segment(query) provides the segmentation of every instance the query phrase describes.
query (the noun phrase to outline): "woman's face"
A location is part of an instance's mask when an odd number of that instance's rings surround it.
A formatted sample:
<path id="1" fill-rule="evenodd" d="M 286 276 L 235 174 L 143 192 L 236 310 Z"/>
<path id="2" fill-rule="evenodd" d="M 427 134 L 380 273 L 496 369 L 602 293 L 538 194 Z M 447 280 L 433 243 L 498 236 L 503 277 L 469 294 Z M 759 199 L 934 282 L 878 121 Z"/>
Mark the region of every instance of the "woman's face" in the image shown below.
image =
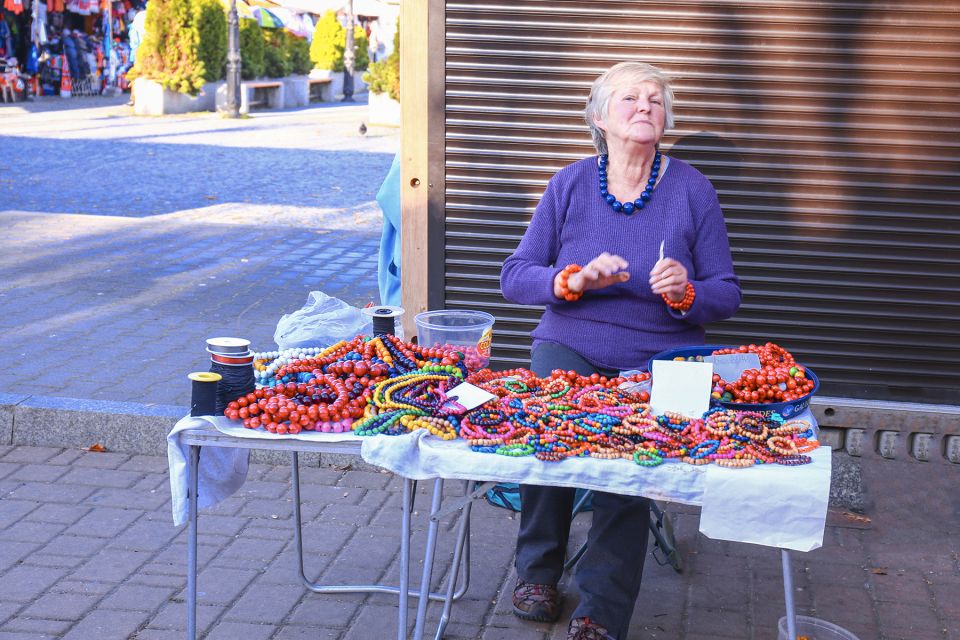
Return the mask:
<path id="1" fill-rule="evenodd" d="M 596 121 L 597 126 L 604 131 L 608 146 L 629 143 L 656 145 L 662 136 L 665 128 L 666 114 L 663 95 L 658 84 L 652 81 L 625 84 L 615 87 L 610 97 L 607 116 Z"/>

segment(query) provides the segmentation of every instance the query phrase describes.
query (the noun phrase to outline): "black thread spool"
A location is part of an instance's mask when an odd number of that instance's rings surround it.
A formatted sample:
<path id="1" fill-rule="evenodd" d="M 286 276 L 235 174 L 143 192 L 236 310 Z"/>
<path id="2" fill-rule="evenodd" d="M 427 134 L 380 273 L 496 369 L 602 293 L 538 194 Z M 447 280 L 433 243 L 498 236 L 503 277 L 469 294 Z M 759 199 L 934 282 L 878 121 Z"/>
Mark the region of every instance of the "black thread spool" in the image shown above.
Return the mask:
<path id="1" fill-rule="evenodd" d="M 373 322 L 373 335 L 376 336 L 387 334 L 395 334 L 396 328 L 396 319 L 403 315 L 404 311 L 401 307 L 391 306 L 381 306 L 362 309 L 363 313 L 371 317 Z"/>
<path id="2" fill-rule="evenodd" d="M 187 375 L 191 382 L 191 403 L 190 416 L 214 415 L 216 410 L 217 392 L 221 378 L 220 374 L 209 372 L 194 372 Z"/>
<path id="3" fill-rule="evenodd" d="M 211 355 L 211 363 L 210 372 L 221 375 L 221 380 L 217 387 L 215 415 L 223 415 L 226 406 L 234 400 L 255 390 L 255 376 L 253 366 L 253 356 L 249 349 L 249 341 L 235 338 L 213 338 L 207 340 L 207 350 Z"/>

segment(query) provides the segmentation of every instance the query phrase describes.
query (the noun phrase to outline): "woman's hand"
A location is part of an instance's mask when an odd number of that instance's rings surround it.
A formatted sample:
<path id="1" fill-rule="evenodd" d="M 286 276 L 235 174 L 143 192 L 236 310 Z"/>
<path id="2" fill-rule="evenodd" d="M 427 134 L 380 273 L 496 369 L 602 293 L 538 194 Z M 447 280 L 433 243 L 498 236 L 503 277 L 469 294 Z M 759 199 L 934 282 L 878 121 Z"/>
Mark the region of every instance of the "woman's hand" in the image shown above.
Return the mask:
<path id="1" fill-rule="evenodd" d="M 650 273 L 650 282 L 653 293 L 658 294 L 665 294 L 672 302 L 679 302 L 683 300 L 688 280 L 688 274 L 686 268 L 679 262 L 671 258 L 665 258 L 658 261 Z"/>
<path id="2" fill-rule="evenodd" d="M 611 285 L 628 281 L 631 275 L 626 270 L 630 264 L 624 259 L 617 255 L 604 252 L 592 260 L 578 272 L 569 276 L 567 283 L 568 288 L 571 293 L 577 293 L 589 290 L 604 288 Z M 559 274 L 554 282 L 554 293 L 559 298 L 563 297 L 560 291 Z"/>

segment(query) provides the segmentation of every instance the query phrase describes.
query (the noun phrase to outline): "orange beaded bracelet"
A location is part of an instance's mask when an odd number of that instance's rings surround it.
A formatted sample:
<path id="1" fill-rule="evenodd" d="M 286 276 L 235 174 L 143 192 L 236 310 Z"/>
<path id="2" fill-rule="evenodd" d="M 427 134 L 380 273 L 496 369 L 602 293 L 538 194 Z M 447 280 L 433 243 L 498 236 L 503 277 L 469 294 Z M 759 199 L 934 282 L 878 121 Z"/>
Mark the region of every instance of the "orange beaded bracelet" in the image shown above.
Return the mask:
<path id="1" fill-rule="evenodd" d="M 666 294 L 661 294 L 665 303 L 672 309 L 684 312 L 688 311 L 691 307 L 695 299 L 695 290 L 693 284 L 688 281 L 686 287 L 683 299 L 678 302 L 671 301 Z"/>
<path id="2" fill-rule="evenodd" d="M 579 300 L 583 296 L 583 291 L 575 292 L 570 292 L 568 285 L 568 280 L 571 275 L 582 270 L 582 266 L 575 264 L 569 264 L 559 273 L 559 287 L 562 298 L 567 301 L 572 302 Z"/>

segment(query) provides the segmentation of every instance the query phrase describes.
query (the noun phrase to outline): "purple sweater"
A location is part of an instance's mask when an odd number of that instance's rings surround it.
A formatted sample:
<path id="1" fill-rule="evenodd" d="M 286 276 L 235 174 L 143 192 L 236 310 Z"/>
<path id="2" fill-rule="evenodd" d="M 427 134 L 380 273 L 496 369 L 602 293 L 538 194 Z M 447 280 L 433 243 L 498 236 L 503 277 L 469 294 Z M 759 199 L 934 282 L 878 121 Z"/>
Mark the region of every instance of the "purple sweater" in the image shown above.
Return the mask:
<path id="1" fill-rule="evenodd" d="M 688 164 L 671 157 L 647 207 L 631 216 L 615 212 L 599 195 L 597 160 L 595 155 L 565 167 L 551 179 L 517 250 L 503 264 L 500 287 L 505 298 L 517 304 L 547 305 L 542 319 L 532 334 L 535 346 L 542 342 L 554 342 L 569 347 L 595 365 L 612 369 L 646 369 L 649 357 L 665 349 L 703 344 L 705 323 L 730 318 L 742 302 L 739 281 L 735 276 L 722 211 L 715 191 L 708 179 Z M 630 281 L 587 292 L 577 302 L 567 302 L 554 297 L 553 285 L 556 274 L 569 263 L 584 265 L 604 251 L 620 255 L 629 263 Z M 685 315 L 670 309 L 649 285 L 649 273 L 657 261 L 660 242 L 665 240 L 664 255 L 683 263 L 696 290 L 695 303 Z"/>

